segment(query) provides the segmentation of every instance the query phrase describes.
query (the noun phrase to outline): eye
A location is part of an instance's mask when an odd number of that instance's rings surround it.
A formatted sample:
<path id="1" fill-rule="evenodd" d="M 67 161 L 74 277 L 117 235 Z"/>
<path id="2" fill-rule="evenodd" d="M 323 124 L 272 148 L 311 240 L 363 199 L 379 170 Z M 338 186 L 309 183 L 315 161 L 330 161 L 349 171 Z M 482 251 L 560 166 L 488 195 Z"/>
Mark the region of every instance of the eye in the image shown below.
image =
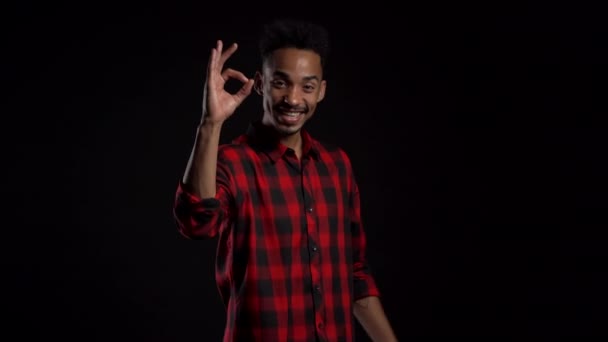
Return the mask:
<path id="1" fill-rule="evenodd" d="M 275 88 L 282 88 L 286 87 L 287 83 L 283 80 L 277 79 L 271 81 L 271 85 Z"/>
<path id="2" fill-rule="evenodd" d="M 305 84 L 303 88 L 305 92 L 313 92 L 315 89 L 316 88 L 314 84 Z"/>

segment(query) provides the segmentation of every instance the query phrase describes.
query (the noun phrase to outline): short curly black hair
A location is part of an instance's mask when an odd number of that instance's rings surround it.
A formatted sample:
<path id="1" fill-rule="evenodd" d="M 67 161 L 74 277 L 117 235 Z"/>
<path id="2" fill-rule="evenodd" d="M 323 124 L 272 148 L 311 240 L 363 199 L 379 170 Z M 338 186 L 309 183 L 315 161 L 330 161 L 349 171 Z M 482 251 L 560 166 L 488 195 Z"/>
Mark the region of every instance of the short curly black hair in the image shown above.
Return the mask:
<path id="1" fill-rule="evenodd" d="M 294 48 L 310 50 L 318 54 L 320 57 L 322 67 L 325 67 L 329 53 L 329 35 L 327 29 L 319 24 L 308 21 L 290 18 L 282 18 L 269 22 L 264 26 L 259 39 L 259 50 L 263 62 L 273 51 L 282 48 Z"/>

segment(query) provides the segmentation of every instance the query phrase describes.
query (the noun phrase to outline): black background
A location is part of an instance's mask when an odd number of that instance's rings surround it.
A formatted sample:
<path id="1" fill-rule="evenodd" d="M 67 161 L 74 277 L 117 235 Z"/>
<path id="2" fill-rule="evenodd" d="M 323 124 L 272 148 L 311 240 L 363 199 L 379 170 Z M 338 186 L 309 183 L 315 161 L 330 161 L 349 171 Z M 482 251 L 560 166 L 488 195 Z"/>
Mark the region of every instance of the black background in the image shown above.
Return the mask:
<path id="1" fill-rule="evenodd" d="M 189 155 L 199 114 L 207 55 L 217 39 L 241 44 L 228 65 L 252 76 L 259 64 L 255 42 L 260 24 L 276 16 L 306 17 L 329 27 L 333 48 L 329 62 L 327 95 L 308 127 L 317 138 L 339 144 L 350 154 L 361 189 L 363 213 L 369 239 L 369 254 L 387 313 L 400 339 L 468 337 L 530 339 L 564 336 L 606 336 L 607 274 L 606 121 L 605 91 L 607 50 L 603 11 L 590 6 L 550 3 L 386 5 L 377 2 L 358 5 L 302 2 L 193 3 L 27 2 L 5 6 L 3 79 L 8 86 L 3 117 L 5 215 L 3 223 L 3 331 L 25 337 L 88 341 L 220 341 L 225 313 L 213 280 L 215 241 L 189 241 L 178 234 L 171 213 L 174 192 Z M 222 138 L 227 142 L 260 115 L 260 98 L 253 94 L 225 126 Z"/>

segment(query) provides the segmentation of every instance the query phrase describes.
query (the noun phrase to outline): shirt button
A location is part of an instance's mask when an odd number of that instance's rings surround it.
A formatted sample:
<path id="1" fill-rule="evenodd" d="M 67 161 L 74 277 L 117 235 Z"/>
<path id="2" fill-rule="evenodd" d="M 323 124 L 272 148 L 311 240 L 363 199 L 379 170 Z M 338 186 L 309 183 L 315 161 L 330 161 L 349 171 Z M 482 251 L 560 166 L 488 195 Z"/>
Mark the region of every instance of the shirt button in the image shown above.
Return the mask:
<path id="1" fill-rule="evenodd" d="M 320 294 L 321 290 L 320 286 L 316 285 L 318 286 L 315 286 L 315 289 L 318 294 L 319 292 Z"/>
<path id="2" fill-rule="evenodd" d="M 317 246 L 313 246 L 312 249 L 312 250 L 316 252 L 318 250 Z"/>
<path id="3" fill-rule="evenodd" d="M 321 329 L 325 328 L 324 327 L 324 326 L 323 322 L 319 322 L 318 324 L 318 328 Z"/>
<path id="4" fill-rule="evenodd" d="M 313 211 L 313 209 L 314 208 L 310 207 L 306 210 L 310 213 L 314 212 Z"/>

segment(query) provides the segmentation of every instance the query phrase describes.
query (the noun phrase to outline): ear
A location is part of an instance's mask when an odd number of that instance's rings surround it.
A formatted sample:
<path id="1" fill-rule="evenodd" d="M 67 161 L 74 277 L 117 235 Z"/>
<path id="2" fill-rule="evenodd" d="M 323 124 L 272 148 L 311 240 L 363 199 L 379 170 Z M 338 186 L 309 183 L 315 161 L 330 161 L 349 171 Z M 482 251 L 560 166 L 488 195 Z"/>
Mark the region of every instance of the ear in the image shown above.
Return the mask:
<path id="1" fill-rule="evenodd" d="M 254 88 L 256 92 L 260 95 L 263 95 L 263 78 L 262 74 L 258 71 L 256 71 L 254 78 Z"/>
<path id="2" fill-rule="evenodd" d="M 322 80 L 320 84 L 319 96 L 318 97 L 317 102 L 321 102 L 324 99 L 326 90 L 326 80 Z"/>

